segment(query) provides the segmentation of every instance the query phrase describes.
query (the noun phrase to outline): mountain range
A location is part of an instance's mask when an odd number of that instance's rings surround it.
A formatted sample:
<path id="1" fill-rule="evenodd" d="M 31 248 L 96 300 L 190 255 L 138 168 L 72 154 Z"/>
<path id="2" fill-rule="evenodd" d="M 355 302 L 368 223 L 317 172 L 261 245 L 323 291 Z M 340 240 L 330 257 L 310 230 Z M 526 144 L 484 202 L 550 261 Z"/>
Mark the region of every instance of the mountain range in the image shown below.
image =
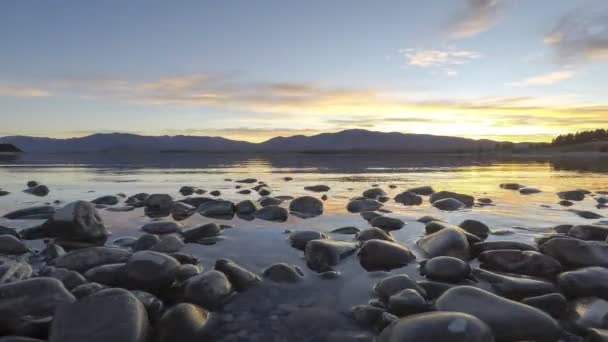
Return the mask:
<path id="1" fill-rule="evenodd" d="M 11 144 L 26 152 L 41 152 L 48 153 L 71 152 L 184 152 L 316 152 L 320 153 L 339 152 L 372 152 L 376 151 L 413 153 L 430 152 L 470 152 L 494 150 L 500 142 L 489 140 L 477 140 L 464 138 L 423 134 L 409 134 L 394 132 L 381 132 L 358 129 L 352 129 L 333 133 L 326 133 L 310 136 L 298 135 L 287 137 L 276 137 L 260 143 L 232 140 L 220 137 L 198 136 L 148 136 L 122 133 L 96 134 L 83 137 L 62 139 L 24 136 L 10 136 L 0 137 L 0 143 Z"/>

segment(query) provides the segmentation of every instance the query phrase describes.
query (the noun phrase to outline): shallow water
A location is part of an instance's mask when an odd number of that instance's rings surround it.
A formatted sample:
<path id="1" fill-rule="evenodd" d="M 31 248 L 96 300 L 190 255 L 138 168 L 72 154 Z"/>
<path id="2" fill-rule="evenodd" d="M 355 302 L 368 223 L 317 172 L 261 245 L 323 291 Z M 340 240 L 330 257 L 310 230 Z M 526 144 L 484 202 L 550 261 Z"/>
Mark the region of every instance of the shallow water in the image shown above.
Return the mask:
<path id="1" fill-rule="evenodd" d="M 455 224 L 469 218 L 485 222 L 494 231 L 506 231 L 507 235 L 494 235 L 489 239 L 511 239 L 527 241 L 557 224 L 597 223 L 602 220 L 585 220 L 559 205 L 556 192 L 581 188 L 593 191 L 608 191 L 608 158 L 547 158 L 515 157 L 507 158 L 437 155 L 321 155 L 303 154 L 269 155 L 168 154 L 97 154 L 0 156 L 0 188 L 12 193 L 0 199 L 0 216 L 12 210 L 58 200 L 64 203 L 75 199 L 90 200 L 106 194 L 166 193 L 180 199 L 178 191 L 181 186 L 190 185 L 209 190 L 221 190 L 222 198 L 234 201 L 259 198 L 257 193 L 246 195 L 237 194 L 233 180 L 252 177 L 267 183 L 275 195 L 322 195 L 303 190 L 306 185 L 325 184 L 330 186 L 323 216 L 305 220 L 292 216 L 284 224 L 256 220 L 215 220 L 195 215 L 182 223 L 187 227 L 209 222 L 228 224 L 234 228 L 225 229 L 221 241 L 212 246 L 189 244 L 182 251 L 198 255 L 206 268 L 212 268 L 216 258 L 227 257 L 257 273 L 274 262 L 285 262 L 300 266 L 306 274 L 305 281 L 297 285 L 275 286 L 268 285 L 249 294 L 239 294 L 226 311 L 236 314 L 226 317 L 237 320 L 221 323 L 235 332 L 227 340 L 248 339 L 234 334 L 240 331 L 267 337 L 269 331 L 275 331 L 274 336 L 291 335 L 287 309 L 291 307 L 302 308 L 321 307 L 333 312 L 344 312 L 352 305 L 365 303 L 371 298 L 370 291 L 372 284 L 388 274 L 384 272 L 369 273 L 362 269 L 355 256 L 349 257 L 335 268 L 342 273 L 338 280 L 324 280 L 306 268 L 302 253 L 288 245 L 284 230 L 313 229 L 326 232 L 343 226 L 370 227 L 358 214 L 348 213 L 345 208 L 349 198 L 357 196 L 376 183 L 392 197 L 410 187 L 432 184 L 435 190 L 449 190 L 492 199 L 496 205 L 449 213 L 431 207 L 427 199 L 422 206 L 408 207 L 389 201 L 384 208 L 392 211 L 389 215 L 403 219 L 408 225 L 393 234 L 397 241 L 413 249 L 420 260 L 424 257 L 415 249 L 414 242 L 423 234 L 424 226 L 414 220 L 424 215 L 433 215 Z M 144 217 L 142 208 L 129 212 L 109 212 L 101 209 L 102 217 L 113 233 L 113 238 L 124 236 L 137 236 L 139 227 L 151 219 Z M 22 192 L 28 180 L 36 180 L 52 189 L 48 196 L 40 198 Z M 515 191 L 500 189 L 499 183 L 514 182 L 541 189 L 540 194 L 522 195 Z M 608 215 L 608 209 L 597 209 L 593 198 L 587 198 L 572 208 Z M 38 223 L 0 219 L 0 225 L 23 227 Z M 418 278 L 416 263 L 390 273 L 405 273 Z M 344 330 L 355 329 L 347 322 L 339 320 L 329 330 L 341 323 Z M 334 239 L 351 240 L 350 235 L 333 235 Z M 247 319 L 238 320 L 241 314 L 248 314 Z M 292 181 L 284 181 L 285 176 L 293 177 Z M 323 316 L 313 311 L 312 316 Z"/>

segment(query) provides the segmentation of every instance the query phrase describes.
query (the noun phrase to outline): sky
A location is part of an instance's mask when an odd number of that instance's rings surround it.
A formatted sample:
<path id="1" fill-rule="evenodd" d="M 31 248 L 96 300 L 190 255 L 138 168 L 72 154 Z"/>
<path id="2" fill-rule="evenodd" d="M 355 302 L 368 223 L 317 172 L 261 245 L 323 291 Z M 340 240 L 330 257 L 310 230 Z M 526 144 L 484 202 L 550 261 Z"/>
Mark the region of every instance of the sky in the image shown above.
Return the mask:
<path id="1" fill-rule="evenodd" d="M 15 135 L 74 137 L 96 133 L 125 132 L 149 135 L 209 135 L 258 142 L 275 136 L 308 135 L 354 128 L 517 141 L 548 141 L 557 134 L 608 127 L 608 0 L 321 0 L 293 1 L 279 0 L 165 1 L 145 0 L 67 1 L 8 0 L 0 2 L 0 136 Z"/>

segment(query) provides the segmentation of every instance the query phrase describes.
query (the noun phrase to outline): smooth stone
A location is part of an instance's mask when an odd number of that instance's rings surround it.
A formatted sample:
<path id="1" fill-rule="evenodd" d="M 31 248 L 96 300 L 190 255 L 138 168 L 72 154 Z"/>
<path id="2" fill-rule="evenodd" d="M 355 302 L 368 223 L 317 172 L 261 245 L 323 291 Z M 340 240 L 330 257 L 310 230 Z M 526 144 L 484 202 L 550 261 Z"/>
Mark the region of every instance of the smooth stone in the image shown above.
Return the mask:
<path id="1" fill-rule="evenodd" d="M 384 302 L 388 302 L 389 298 L 403 290 L 408 289 L 412 289 L 424 296 L 426 295 L 426 293 L 423 288 L 422 288 L 408 276 L 404 274 L 399 274 L 386 277 L 377 282 L 373 287 L 373 292 L 378 298 Z"/>
<path id="2" fill-rule="evenodd" d="M 587 241 L 571 238 L 556 237 L 542 244 L 540 248 L 543 253 L 556 259 L 566 267 L 575 268 L 594 266 L 608 267 L 608 246 L 606 243 L 597 241 Z"/>
<path id="3" fill-rule="evenodd" d="M 382 214 L 372 211 L 364 211 L 360 213 L 360 216 L 365 220 L 369 222 L 375 218 L 378 217 L 383 216 Z"/>
<path id="4" fill-rule="evenodd" d="M 179 200 L 179 202 L 187 204 L 196 208 L 197 208 L 202 204 L 208 202 L 214 201 L 216 200 L 208 197 L 196 196 L 198 197 L 189 197 Z"/>
<path id="5" fill-rule="evenodd" d="M 74 296 L 78 299 L 82 299 L 83 298 L 91 295 L 104 289 L 105 287 L 104 285 L 97 283 L 93 282 L 89 282 L 78 286 L 71 291 Z"/>
<path id="6" fill-rule="evenodd" d="M 174 234 L 168 234 L 161 237 L 159 242 L 150 248 L 150 250 L 162 253 L 172 253 L 180 251 L 185 245 L 184 241 L 178 236 Z"/>
<path id="7" fill-rule="evenodd" d="M 309 268 L 318 272 L 331 271 L 335 265 L 336 267 L 340 261 L 357 250 L 357 245 L 356 243 L 323 239 L 319 240 L 312 240 L 307 243 L 305 249 L 305 259 Z"/>
<path id="8" fill-rule="evenodd" d="M 153 194 L 146 197 L 144 201 L 144 211 L 146 216 L 154 218 L 165 217 L 169 216 L 171 212 L 171 207 L 173 203 L 173 199 L 170 195 L 166 194 Z"/>
<path id="9" fill-rule="evenodd" d="M 54 315 L 49 342 L 104 342 L 108 341 L 117 342 L 145 342 L 148 335 L 149 324 L 146 310 L 142 303 L 133 295 L 126 290 L 118 289 L 106 289 L 86 297 L 75 303 L 59 307 Z"/>
<path id="10" fill-rule="evenodd" d="M 583 332 L 591 328 L 608 329 L 608 301 L 600 298 L 592 297 L 588 297 L 586 298 L 577 298 L 568 303 L 564 312 L 564 320 L 568 322 L 571 326 L 571 330 L 576 330 Z"/>
<path id="11" fill-rule="evenodd" d="M 283 200 L 273 197 L 263 197 L 259 199 L 258 202 L 260 205 L 260 206 L 264 207 L 272 205 L 278 206 L 283 203 Z"/>
<path id="12" fill-rule="evenodd" d="M 38 273 L 39 276 L 49 277 L 57 279 L 61 281 L 66 289 L 71 290 L 74 288 L 87 282 L 85 278 L 78 272 L 60 268 L 49 266 L 42 268 Z"/>
<path id="13" fill-rule="evenodd" d="M 473 268 L 472 274 L 477 280 L 489 283 L 494 293 L 513 300 L 519 300 L 523 298 L 548 294 L 558 291 L 557 287 L 552 283 L 542 279 L 522 276 L 506 275 L 492 272 L 477 268 Z"/>
<path id="14" fill-rule="evenodd" d="M 9 261 L 3 261 L 0 265 L 0 285 L 19 281 L 28 279 L 32 276 L 33 272 L 32 268 L 29 264 L 25 262 Z"/>
<path id="15" fill-rule="evenodd" d="M 160 238 L 156 235 L 150 234 L 142 234 L 133 245 L 132 248 L 135 251 L 147 250 L 151 248 L 160 242 Z"/>
<path id="16" fill-rule="evenodd" d="M 168 254 L 177 260 L 183 265 L 187 264 L 198 265 L 200 260 L 199 259 L 199 258 L 194 255 L 190 254 L 182 253 L 176 252 L 178 253 L 170 253 Z"/>
<path id="17" fill-rule="evenodd" d="M 237 180 L 235 182 L 237 183 L 252 184 L 257 182 L 257 179 L 253 178 L 247 178 L 243 179 Z"/>
<path id="18" fill-rule="evenodd" d="M 469 219 L 460 223 L 458 226 L 467 232 L 474 235 L 478 236 L 480 239 L 485 240 L 489 235 L 491 231 L 487 225 L 482 222 L 475 220 Z"/>
<path id="19" fill-rule="evenodd" d="M 608 342 L 608 330 L 606 329 L 596 329 L 592 328 L 587 330 L 587 334 L 586 337 L 585 342 Z"/>
<path id="20" fill-rule="evenodd" d="M 186 264 L 182 264 L 178 269 L 176 272 L 175 277 L 177 282 L 181 283 L 201 273 L 202 271 L 201 267 L 197 266 L 198 265 Z"/>
<path id="21" fill-rule="evenodd" d="M 504 189 L 513 190 L 518 190 L 525 187 L 524 185 L 517 183 L 502 183 L 501 185 L 500 183 L 500 188 Z"/>
<path id="22" fill-rule="evenodd" d="M 30 219 L 47 219 L 53 216 L 56 211 L 54 207 L 50 206 L 37 206 L 21 209 L 7 213 L 2 217 L 13 220 Z"/>
<path id="23" fill-rule="evenodd" d="M 0 236 L 4 235 L 8 235 L 13 236 L 17 238 L 21 238 L 20 234 L 16 231 L 17 230 L 12 228 L 1 226 L 0 224 Z"/>
<path id="24" fill-rule="evenodd" d="M 522 242 L 516 241 L 506 241 L 487 241 L 475 243 L 471 245 L 471 251 L 473 256 L 477 256 L 481 253 L 486 251 L 497 250 L 509 249 L 513 250 L 530 251 L 534 251 L 538 252 L 538 249 L 534 246 Z"/>
<path id="25" fill-rule="evenodd" d="M 110 205 L 114 205 L 118 204 L 120 200 L 119 200 L 118 196 L 112 195 L 105 195 L 107 196 L 102 196 L 95 199 L 91 201 L 91 203 L 96 204 Z"/>
<path id="26" fill-rule="evenodd" d="M 579 210 L 570 209 L 569 211 L 570 211 L 576 214 L 580 217 L 587 219 L 596 219 L 603 218 L 603 216 L 594 212 L 589 211 Z"/>
<path id="27" fill-rule="evenodd" d="M 26 193 L 41 197 L 47 196 L 48 195 L 50 191 L 48 187 L 44 185 L 36 185 L 38 186 L 31 187 L 23 191 Z"/>
<path id="28" fill-rule="evenodd" d="M 608 238 L 608 227 L 595 226 L 591 225 L 577 225 L 569 229 L 566 233 L 570 236 L 583 240 L 587 240 L 604 241 Z"/>
<path id="29" fill-rule="evenodd" d="M 343 227 L 332 230 L 330 233 L 338 234 L 351 235 L 355 235 L 360 233 L 361 232 L 359 228 L 355 227 L 347 226 L 349 227 Z"/>
<path id="30" fill-rule="evenodd" d="M 138 193 L 136 194 L 128 197 L 125 201 L 126 204 L 132 206 L 141 207 L 145 205 L 145 201 L 149 195 L 150 194 L 144 193 Z"/>
<path id="31" fill-rule="evenodd" d="M 263 276 L 266 278 L 278 283 L 294 283 L 298 282 L 302 280 L 304 276 L 303 272 L 296 266 L 292 266 L 285 263 L 276 263 L 267 268 L 263 272 Z"/>
<path id="32" fill-rule="evenodd" d="M 262 208 L 258 210 L 253 214 L 256 218 L 268 221 L 281 222 L 285 222 L 288 217 L 288 213 L 286 209 L 279 206 L 271 205 Z"/>
<path id="33" fill-rule="evenodd" d="M 426 300 L 422 297 L 418 291 L 411 289 L 404 289 L 393 295 L 389 297 L 388 302 L 388 307 L 390 312 L 395 315 L 399 317 L 430 311 L 430 305 L 427 304 Z"/>
<path id="34" fill-rule="evenodd" d="M 84 201 L 76 201 L 68 204 L 56 211 L 51 218 L 47 219 L 40 228 L 43 233 L 44 237 L 54 237 L 69 241 L 75 241 L 90 242 L 96 244 L 103 244 L 110 234 L 98 212 L 91 203 Z"/>
<path id="35" fill-rule="evenodd" d="M 304 196 L 296 198 L 290 202 L 289 209 L 290 211 L 300 217 L 305 218 L 318 216 L 322 214 L 324 210 L 324 206 L 322 201 L 314 197 L 310 196 Z"/>
<path id="36" fill-rule="evenodd" d="M 0 235 L 0 254 L 18 255 L 30 252 L 29 251 L 29 248 L 20 240 L 14 236 L 10 235 Z"/>
<path id="37" fill-rule="evenodd" d="M 156 327 L 156 342 L 171 342 L 175 341 L 184 342 L 196 342 L 201 341 L 204 336 L 208 321 L 210 315 L 208 311 L 201 307 L 190 303 L 180 303 L 170 308 L 163 314 Z"/>
<path id="38" fill-rule="evenodd" d="M 171 206 L 170 211 L 172 218 L 177 221 L 181 221 L 186 219 L 190 217 L 196 212 L 196 208 L 195 207 L 185 203 L 181 202 L 174 202 Z"/>
<path id="39" fill-rule="evenodd" d="M 359 241 L 363 242 L 374 239 L 387 241 L 394 242 L 394 240 L 390 234 L 390 233 L 378 228 L 374 228 L 362 230 L 356 235 L 356 239 Z"/>
<path id="40" fill-rule="evenodd" d="M 254 202 L 250 200 L 245 200 L 236 204 L 236 205 L 235 209 L 237 214 L 246 214 L 244 215 L 252 214 L 258 209 Z"/>
<path id="41" fill-rule="evenodd" d="M 377 210 L 381 208 L 383 204 L 381 202 L 371 199 L 358 199 L 349 202 L 347 206 L 347 210 L 352 213 L 358 213 L 368 211 L 373 211 Z"/>
<path id="42" fill-rule="evenodd" d="M 164 308 L 164 304 L 159 298 L 152 294 L 144 291 L 138 290 L 131 290 L 131 294 L 135 296 L 144 306 L 148 315 L 149 320 L 154 323 L 158 321 L 163 312 Z"/>
<path id="43" fill-rule="evenodd" d="M 566 200 L 562 200 L 557 203 L 560 205 L 566 207 L 570 207 L 574 205 L 574 203 L 570 201 Z"/>
<path id="44" fill-rule="evenodd" d="M 451 312 L 434 312 L 432 313 L 424 313 L 405 317 L 400 319 L 383 330 L 376 342 L 420 342 L 424 341 L 441 342 L 494 342 L 493 332 L 488 325 L 479 319 L 467 314 Z"/>
<path id="45" fill-rule="evenodd" d="M 175 274 L 180 264 L 176 259 L 166 254 L 150 251 L 141 251 L 135 253 L 129 257 L 124 267 L 125 281 L 129 288 L 138 289 L 154 293 L 155 292 L 168 287 L 175 281 Z"/>
<path id="46" fill-rule="evenodd" d="M 385 231 L 389 231 L 398 230 L 402 228 L 405 224 L 401 219 L 384 216 L 380 216 L 371 220 L 370 223 L 373 227 L 376 227 L 381 229 Z"/>
<path id="47" fill-rule="evenodd" d="M 248 189 L 245 189 L 237 191 L 238 194 L 242 194 L 246 195 L 251 194 L 252 191 Z M 241 186 L 237 186 L 237 188 L 239 187 Z"/>
<path id="48" fill-rule="evenodd" d="M 448 227 L 437 232 L 423 237 L 416 242 L 416 244 L 427 256 L 431 258 L 439 256 L 450 256 L 465 260 L 469 259 L 470 254 L 469 247 L 469 243 L 466 236 L 462 230 Z"/>
<path id="49" fill-rule="evenodd" d="M 543 192 L 540 189 L 532 187 L 524 187 L 519 190 L 520 194 L 527 195 L 535 194 Z"/>
<path id="50" fill-rule="evenodd" d="M 528 297 L 521 300 L 521 303 L 535 307 L 549 314 L 554 317 L 559 317 L 563 315 L 566 309 L 567 305 L 567 300 L 562 294 L 558 293 L 550 293 L 546 294 L 533 297 Z"/>
<path id="51" fill-rule="evenodd" d="M 204 238 L 219 236 L 222 232 L 222 228 L 215 223 L 209 223 L 198 227 L 189 229 L 182 232 L 183 238 L 184 236 L 184 241 L 188 243 L 197 241 Z"/>
<path id="52" fill-rule="evenodd" d="M 75 250 L 57 258 L 53 262 L 54 266 L 74 270 L 81 273 L 91 268 L 106 264 L 112 264 L 125 262 L 131 255 L 129 251 L 117 248 L 107 247 L 92 247 L 88 248 Z"/>
<path id="53" fill-rule="evenodd" d="M 304 187 L 305 190 L 315 192 L 326 192 L 330 190 L 330 187 L 326 185 L 314 185 L 312 186 L 308 186 Z"/>
<path id="54" fill-rule="evenodd" d="M 122 248 L 129 248 L 133 246 L 136 242 L 138 238 L 132 237 L 123 237 L 113 240 L 111 244 L 114 246 Z"/>
<path id="55" fill-rule="evenodd" d="M 445 199 L 438 200 L 432 203 L 432 205 L 436 208 L 440 210 L 447 211 L 455 211 L 463 209 L 466 207 L 465 204 L 455 199 L 451 198 L 443 198 Z"/>
<path id="56" fill-rule="evenodd" d="M 180 194 L 183 196 L 188 196 L 194 194 L 195 188 L 196 187 L 190 186 L 182 186 L 179 190 Z"/>
<path id="57" fill-rule="evenodd" d="M 252 272 L 237 264 L 231 260 L 227 259 L 217 259 L 215 265 L 215 270 L 219 271 L 225 274 L 236 291 L 241 292 L 246 290 L 252 287 L 257 285 L 261 280 L 259 276 Z"/>
<path id="58" fill-rule="evenodd" d="M 481 253 L 478 257 L 481 267 L 489 270 L 512 273 L 551 279 L 555 278 L 562 271 L 562 267 L 558 260 L 548 255 L 532 251 L 508 250 L 493 250 Z"/>
<path id="59" fill-rule="evenodd" d="M 291 246 L 297 249 L 304 251 L 308 243 L 313 240 L 324 239 L 328 239 L 327 235 L 321 232 L 315 231 L 295 231 L 290 234 L 288 239 Z"/>
<path id="60" fill-rule="evenodd" d="M 412 192 L 407 191 L 397 195 L 394 197 L 394 201 L 401 204 L 409 206 L 421 205 L 423 201 L 422 197 Z"/>
<path id="61" fill-rule="evenodd" d="M 124 269 L 125 263 L 118 263 L 114 264 L 107 264 L 94 267 L 88 270 L 83 274 L 88 281 L 110 287 L 125 287 L 125 267 Z"/>
<path id="62" fill-rule="evenodd" d="M 435 193 L 434 189 L 430 186 L 419 186 L 421 187 L 416 187 L 407 189 L 407 192 L 410 192 L 419 195 L 427 196 L 431 195 Z"/>
<path id="63" fill-rule="evenodd" d="M 490 293 L 474 287 L 466 286 L 451 288 L 443 294 L 436 302 L 437 309 L 441 311 L 447 311 L 460 312 L 472 315 L 485 322 L 493 331 L 497 341 L 519 341 L 556 342 L 560 333 L 560 326 L 551 316 L 540 310 Z"/>
<path id="64" fill-rule="evenodd" d="M 447 191 L 439 191 L 441 192 L 436 192 L 430 196 L 430 202 L 433 204 L 438 201 L 449 198 L 454 199 L 462 203 L 467 207 L 471 207 L 474 205 L 475 199 L 473 196 Z"/>
<path id="65" fill-rule="evenodd" d="M 379 321 L 381 316 L 385 311 L 384 309 L 376 307 L 369 305 L 357 305 L 350 308 L 350 313 L 355 322 L 360 326 L 364 328 L 373 328 Z"/>
<path id="66" fill-rule="evenodd" d="M 478 198 L 477 201 L 478 203 L 486 205 L 488 204 L 492 204 L 493 202 L 493 200 L 489 198 Z"/>
<path id="67" fill-rule="evenodd" d="M 423 216 L 417 219 L 416 221 L 424 224 L 428 224 L 429 222 L 436 221 L 441 221 L 441 220 L 435 217 L 426 215 L 428 216 Z"/>
<path id="68" fill-rule="evenodd" d="M 608 300 L 608 269 L 601 267 L 587 267 L 576 270 L 567 272 L 560 274 L 557 280 L 558 285 L 561 290 L 566 296 L 575 297 L 597 297 Z"/>
<path id="69" fill-rule="evenodd" d="M 377 188 L 372 188 L 364 191 L 361 196 L 372 199 L 376 199 L 379 197 L 385 196 L 387 195 L 385 191 L 380 188 L 375 187 Z"/>
<path id="70" fill-rule="evenodd" d="M 421 262 L 420 273 L 429 279 L 455 283 L 462 281 L 470 275 L 471 269 L 468 263 L 457 258 L 446 256 L 438 256 Z"/>
<path id="71" fill-rule="evenodd" d="M 182 229 L 182 224 L 172 221 L 157 221 L 155 222 L 151 222 L 144 225 L 140 228 L 143 231 L 150 234 L 155 234 L 159 235 L 166 234 L 179 233 Z"/>
<path id="72" fill-rule="evenodd" d="M 585 192 L 584 192 L 580 190 L 572 190 L 568 191 L 558 192 L 558 197 L 565 200 L 574 201 L 580 201 L 584 200 L 585 196 Z"/>
<path id="73" fill-rule="evenodd" d="M 420 280 L 422 281 L 417 281 L 417 285 L 425 291 L 426 293 L 425 297 L 431 300 L 437 299 L 439 297 L 448 290 L 455 287 L 463 285 L 475 286 L 478 285 L 472 282 L 467 281 L 455 284 L 456 283 L 450 283 L 428 280 Z"/>
<path id="74" fill-rule="evenodd" d="M 382 270 L 387 271 L 405 266 L 416 258 L 414 254 L 406 247 L 396 243 L 384 240 L 372 239 L 373 240 L 368 240 L 363 243 L 358 253 L 359 262 L 363 268 L 369 272 Z"/>
<path id="75" fill-rule="evenodd" d="M 41 251 L 40 255 L 47 261 L 50 261 L 59 257 L 66 254 L 66 252 L 63 247 L 55 243 L 51 242 L 46 244 L 45 248 Z"/>
<path id="76" fill-rule="evenodd" d="M 199 305 L 205 308 L 214 309 L 221 307 L 225 303 L 232 293 L 233 289 L 231 284 L 225 274 L 219 271 L 211 270 L 188 279 L 185 283 L 184 288 L 184 301 Z"/>

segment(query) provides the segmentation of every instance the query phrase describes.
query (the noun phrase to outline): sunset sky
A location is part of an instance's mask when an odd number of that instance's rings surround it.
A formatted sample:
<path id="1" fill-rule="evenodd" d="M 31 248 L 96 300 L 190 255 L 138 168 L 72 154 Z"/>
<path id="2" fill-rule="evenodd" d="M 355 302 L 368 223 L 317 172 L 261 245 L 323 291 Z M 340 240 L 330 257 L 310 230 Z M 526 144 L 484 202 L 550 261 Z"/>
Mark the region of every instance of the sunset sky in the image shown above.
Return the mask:
<path id="1" fill-rule="evenodd" d="M 9 0 L 0 2 L 0 134 L 63 137 L 81 136 L 99 132 L 127 132 L 151 135 L 213 135 L 258 142 L 277 135 L 312 134 L 355 128 L 518 141 L 545 141 L 560 133 L 608 126 L 608 0 L 406 0 L 208 1 L 59 1 Z"/>

